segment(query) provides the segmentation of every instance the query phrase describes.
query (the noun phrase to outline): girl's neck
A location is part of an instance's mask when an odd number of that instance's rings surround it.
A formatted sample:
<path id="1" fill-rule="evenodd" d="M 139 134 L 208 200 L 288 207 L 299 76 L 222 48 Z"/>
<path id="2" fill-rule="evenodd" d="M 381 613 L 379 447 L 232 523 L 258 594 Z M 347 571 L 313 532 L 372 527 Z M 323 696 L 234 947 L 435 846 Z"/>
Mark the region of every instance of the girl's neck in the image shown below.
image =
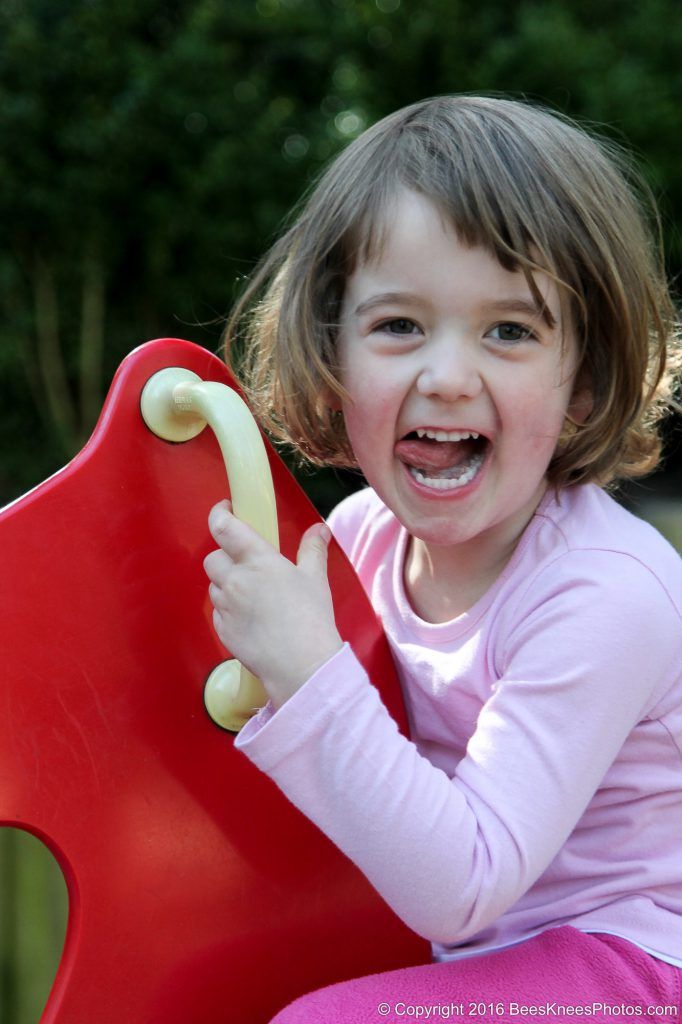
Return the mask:
<path id="1" fill-rule="evenodd" d="M 523 534 L 535 512 L 535 507 L 530 516 L 506 536 L 483 534 L 468 542 L 451 547 L 431 545 L 412 536 L 408 540 L 404 569 L 404 585 L 407 597 L 414 611 L 424 620 L 431 623 L 441 623 L 450 621 L 470 610 L 484 595 L 494 583 L 511 559 Z"/>
<path id="2" fill-rule="evenodd" d="M 469 570 L 464 560 L 451 558 L 451 553 L 429 547 L 415 538 L 410 538 L 405 565 L 404 582 L 406 593 L 413 610 L 425 621 L 433 623 L 448 622 L 467 612 L 486 592 L 495 581 L 513 553 L 513 549 L 495 564 L 491 562 L 485 569 L 478 562 Z"/>

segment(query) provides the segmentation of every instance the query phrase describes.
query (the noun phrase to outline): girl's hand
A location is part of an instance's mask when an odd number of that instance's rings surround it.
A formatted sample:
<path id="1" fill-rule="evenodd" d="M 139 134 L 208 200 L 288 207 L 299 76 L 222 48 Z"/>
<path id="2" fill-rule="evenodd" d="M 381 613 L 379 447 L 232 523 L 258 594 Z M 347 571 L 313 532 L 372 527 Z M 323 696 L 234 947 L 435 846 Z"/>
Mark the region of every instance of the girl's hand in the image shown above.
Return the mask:
<path id="1" fill-rule="evenodd" d="M 284 557 L 250 527 L 233 515 L 228 500 L 215 505 L 209 515 L 209 529 L 220 550 L 211 552 L 204 561 L 204 568 L 210 580 L 209 595 L 214 606 L 213 623 L 219 639 L 242 664 L 261 680 L 276 707 L 280 706 L 325 662 L 343 646 L 335 625 L 331 595 L 326 572 L 328 543 L 332 535 L 324 524 L 314 524 L 303 535 L 295 565 Z"/>

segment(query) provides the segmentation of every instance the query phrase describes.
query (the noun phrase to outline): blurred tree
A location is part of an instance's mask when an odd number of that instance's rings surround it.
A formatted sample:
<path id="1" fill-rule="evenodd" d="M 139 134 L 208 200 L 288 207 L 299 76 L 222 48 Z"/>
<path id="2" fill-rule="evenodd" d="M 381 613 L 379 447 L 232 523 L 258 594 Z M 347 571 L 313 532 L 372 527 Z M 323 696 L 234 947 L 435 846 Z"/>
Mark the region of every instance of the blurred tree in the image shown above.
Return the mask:
<path id="1" fill-rule="evenodd" d="M 13 497 L 67 460 L 90 433 L 106 386 L 121 357 L 141 340 L 160 334 L 181 334 L 217 349 L 220 326 L 239 282 L 272 238 L 286 212 L 330 155 L 377 117 L 425 95 L 457 91 L 504 91 L 544 100 L 573 115 L 608 125 L 646 155 L 648 172 L 672 226 L 682 211 L 682 161 L 674 144 L 682 73 L 677 55 L 682 44 L 682 18 L 678 0 L 531 1 L 507 6 L 493 0 L 310 0 L 119 0 L 3 0 L 0 10 L 0 215 L 4 229 L 0 260 L 0 372 L 5 401 L 0 412 L 0 435 L 13 441 L 0 456 L 0 501 Z M 669 232 L 671 270 L 682 264 L 680 236 Z"/>

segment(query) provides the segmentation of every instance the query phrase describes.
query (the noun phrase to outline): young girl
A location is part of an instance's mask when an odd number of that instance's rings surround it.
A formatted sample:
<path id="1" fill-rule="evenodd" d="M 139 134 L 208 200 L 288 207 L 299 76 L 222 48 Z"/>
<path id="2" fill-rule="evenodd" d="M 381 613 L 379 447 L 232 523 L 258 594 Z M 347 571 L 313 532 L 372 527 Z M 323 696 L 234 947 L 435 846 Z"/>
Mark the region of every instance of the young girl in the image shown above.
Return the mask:
<path id="1" fill-rule="evenodd" d="M 682 969 L 682 577 L 680 558 L 656 532 L 615 503 L 604 487 L 654 469 L 661 449 L 656 429 L 669 388 L 665 348 L 674 354 L 674 312 L 628 166 L 609 146 L 547 110 L 498 98 L 444 97 L 417 103 L 371 127 L 335 161 L 258 273 L 233 320 L 232 336 L 248 310 L 248 392 L 266 427 L 318 464 L 359 466 L 370 486 L 341 503 L 329 526 L 356 568 L 389 637 L 407 703 L 412 740 L 401 737 L 350 647 L 337 634 L 325 572 L 327 527 L 307 531 L 295 566 L 272 550 L 222 503 L 211 511 L 210 528 L 220 549 L 206 558 L 216 631 L 229 650 L 261 678 L 272 700 L 240 733 L 236 744 L 356 863 L 403 921 L 432 942 L 436 964 L 352 981 L 304 997 L 277 1015 L 276 1024 L 454 1019 L 517 1020 L 522 1016 L 640 1016 L 677 1020 Z"/>

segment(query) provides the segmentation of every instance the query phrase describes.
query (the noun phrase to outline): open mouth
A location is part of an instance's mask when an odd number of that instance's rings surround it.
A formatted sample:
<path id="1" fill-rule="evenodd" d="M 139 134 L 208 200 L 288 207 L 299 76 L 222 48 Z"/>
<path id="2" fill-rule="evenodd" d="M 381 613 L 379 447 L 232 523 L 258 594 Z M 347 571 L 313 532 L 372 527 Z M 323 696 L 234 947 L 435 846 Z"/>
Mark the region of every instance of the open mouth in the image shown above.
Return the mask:
<path id="1" fill-rule="evenodd" d="M 482 466 L 491 443 L 485 436 L 472 431 L 449 431 L 421 428 L 405 435 L 395 446 L 395 455 L 405 466 L 415 480 L 421 484 L 436 490 L 454 490 L 465 486 L 475 478 Z"/>

